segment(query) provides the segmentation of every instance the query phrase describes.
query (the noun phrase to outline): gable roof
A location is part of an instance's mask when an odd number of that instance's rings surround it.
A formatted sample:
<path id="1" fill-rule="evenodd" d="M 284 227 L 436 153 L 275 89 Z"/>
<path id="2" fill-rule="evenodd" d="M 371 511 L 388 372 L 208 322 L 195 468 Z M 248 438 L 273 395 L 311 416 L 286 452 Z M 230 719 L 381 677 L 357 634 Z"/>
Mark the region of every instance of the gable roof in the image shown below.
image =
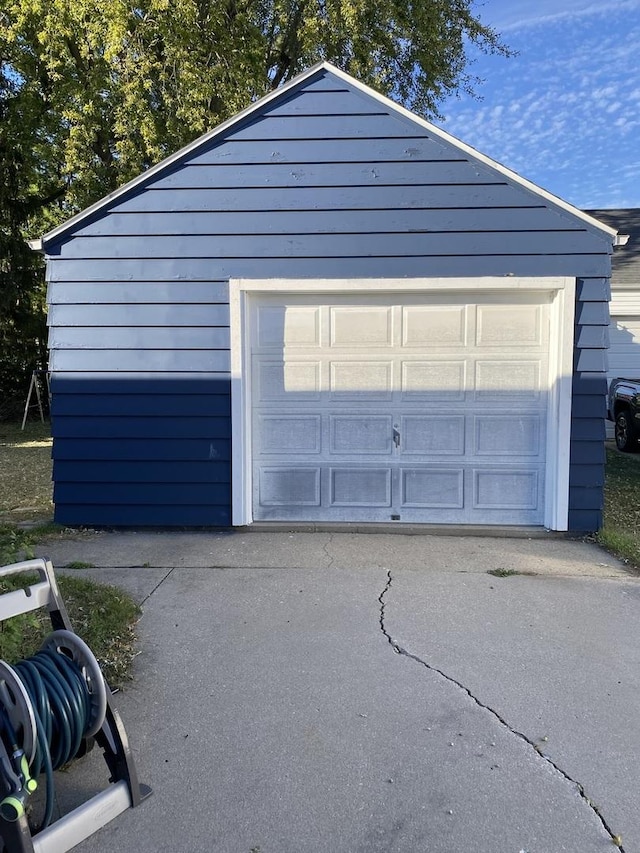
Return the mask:
<path id="1" fill-rule="evenodd" d="M 127 194 L 153 177 L 171 168 L 174 164 L 225 135 L 236 126 L 262 110 L 272 102 L 283 99 L 295 89 L 308 82 L 310 78 L 325 73 L 338 78 L 384 105 L 391 113 L 410 120 L 435 138 L 454 146 L 474 160 L 499 172 L 513 183 L 539 196 L 548 204 L 564 211 L 581 220 L 592 229 L 609 238 L 614 245 L 618 244 L 616 229 L 548 192 L 496 161 L 491 159 L 455 137 L 367 86 L 326 61 L 318 63 L 224 122 L 157 164 L 36 240 L 29 241 L 30 248 L 37 251 L 43 251 L 47 243 L 60 239 L 78 225 L 110 205 L 117 199 Z"/>
<path id="2" fill-rule="evenodd" d="M 622 243 L 612 256 L 612 271 L 611 282 L 612 286 L 631 286 L 640 287 L 640 207 L 630 209 L 602 209 L 585 211 L 586 213 L 629 237 L 628 242 Z"/>

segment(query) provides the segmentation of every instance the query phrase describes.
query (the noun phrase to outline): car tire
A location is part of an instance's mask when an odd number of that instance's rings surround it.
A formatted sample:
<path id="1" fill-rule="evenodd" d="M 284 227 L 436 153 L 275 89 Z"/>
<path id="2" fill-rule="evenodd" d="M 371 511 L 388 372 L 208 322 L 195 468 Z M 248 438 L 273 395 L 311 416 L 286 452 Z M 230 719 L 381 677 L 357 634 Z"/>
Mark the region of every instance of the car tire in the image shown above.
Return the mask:
<path id="1" fill-rule="evenodd" d="M 638 441 L 638 434 L 629 411 L 623 410 L 617 415 L 615 423 L 615 440 L 617 448 L 623 452 L 638 452 L 640 449 Z"/>

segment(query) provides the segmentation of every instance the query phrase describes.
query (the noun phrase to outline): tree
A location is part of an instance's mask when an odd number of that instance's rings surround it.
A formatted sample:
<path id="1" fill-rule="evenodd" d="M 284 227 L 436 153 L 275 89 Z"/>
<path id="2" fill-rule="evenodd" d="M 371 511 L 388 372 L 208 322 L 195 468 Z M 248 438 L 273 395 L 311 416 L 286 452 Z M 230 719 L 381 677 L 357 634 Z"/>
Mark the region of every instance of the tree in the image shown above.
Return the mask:
<path id="1" fill-rule="evenodd" d="M 0 200 L 4 305 L 11 287 L 26 295 L 29 288 L 20 271 L 30 266 L 31 293 L 41 292 L 43 286 L 19 244 L 25 235 L 37 237 L 319 60 L 326 59 L 425 116 L 437 116 L 437 105 L 446 95 L 461 88 L 470 91 L 475 80 L 468 74 L 467 45 L 472 44 L 490 52 L 509 53 L 495 32 L 472 15 L 472 0 L 136 0 L 0 0 L 0 172 L 13 177 L 4 186 Z"/>
<path id="2" fill-rule="evenodd" d="M 59 222 L 233 114 L 319 59 L 327 59 L 424 115 L 437 115 L 437 103 L 450 92 L 474 83 L 467 71 L 466 45 L 471 42 L 490 52 L 508 52 L 495 32 L 472 15 L 471 0 L 139 0 L 0 0 L 0 48 L 6 71 L 31 112 L 26 126 L 38 139 L 32 153 L 48 186 L 58 180 L 65 189 L 48 215 Z"/>
<path id="3" fill-rule="evenodd" d="M 46 363 L 46 325 L 44 292 L 41 260 L 31 252 L 23 237 L 23 230 L 33 213 L 54 200 L 61 188 L 46 197 L 37 197 L 34 187 L 39 183 L 44 184 L 33 171 L 34 162 L 29 141 L 33 126 L 27 127 L 26 122 L 37 119 L 37 114 L 28 103 L 28 93 L 6 74 L 0 65 L 0 210 L 2 214 L 0 221 L 0 418 L 15 415 L 28 386 L 31 370 Z"/>

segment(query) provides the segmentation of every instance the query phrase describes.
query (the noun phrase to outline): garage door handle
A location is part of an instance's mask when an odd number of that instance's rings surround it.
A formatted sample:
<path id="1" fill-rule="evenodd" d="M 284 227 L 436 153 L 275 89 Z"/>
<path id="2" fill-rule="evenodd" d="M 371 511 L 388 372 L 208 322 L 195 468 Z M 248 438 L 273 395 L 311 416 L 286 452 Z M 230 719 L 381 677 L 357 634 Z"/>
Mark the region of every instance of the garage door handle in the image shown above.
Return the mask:
<path id="1" fill-rule="evenodd" d="M 393 430 L 393 441 L 396 447 L 399 448 L 400 446 L 400 433 L 398 429 L 394 427 Z"/>

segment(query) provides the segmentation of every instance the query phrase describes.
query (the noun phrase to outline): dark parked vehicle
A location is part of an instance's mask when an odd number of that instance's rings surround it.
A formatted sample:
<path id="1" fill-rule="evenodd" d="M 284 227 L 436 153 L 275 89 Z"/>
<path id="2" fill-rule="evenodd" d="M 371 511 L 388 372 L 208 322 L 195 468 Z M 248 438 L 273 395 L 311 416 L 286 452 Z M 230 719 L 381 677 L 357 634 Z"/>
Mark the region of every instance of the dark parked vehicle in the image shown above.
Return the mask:
<path id="1" fill-rule="evenodd" d="M 608 418 L 615 423 L 615 441 L 619 450 L 627 452 L 640 452 L 640 379 L 617 378 L 611 381 L 608 394 Z"/>

